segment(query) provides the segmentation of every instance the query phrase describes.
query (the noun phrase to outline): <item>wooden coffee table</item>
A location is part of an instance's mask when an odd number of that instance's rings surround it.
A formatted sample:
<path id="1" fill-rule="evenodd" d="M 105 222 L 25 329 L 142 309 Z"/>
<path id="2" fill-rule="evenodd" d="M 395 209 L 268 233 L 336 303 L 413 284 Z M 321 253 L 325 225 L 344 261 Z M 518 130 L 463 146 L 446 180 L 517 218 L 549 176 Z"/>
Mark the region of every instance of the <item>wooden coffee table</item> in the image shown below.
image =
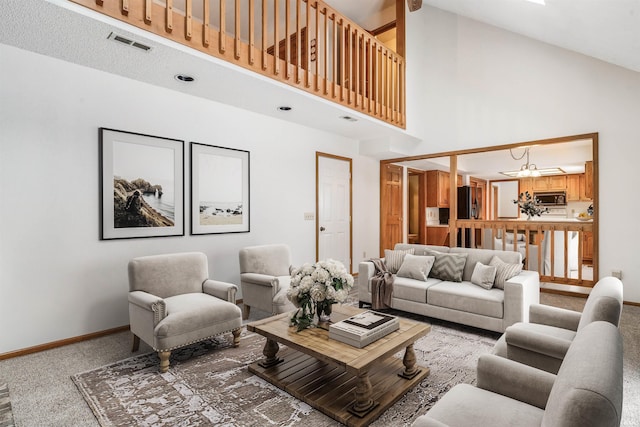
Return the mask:
<path id="1" fill-rule="evenodd" d="M 330 339 L 328 330 L 320 328 L 306 329 L 300 332 L 288 325 L 292 313 L 286 313 L 247 324 L 247 330 L 267 337 L 263 353 L 265 358 L 250 365 L 249 371 L 340 422 L 349 426 L 364 426 L 370 424 L 409 390 L 429 374 L 429 368 L 417 366 L 413 345 L 416 340 L 430 332 L 431 326 L 427 324 L 401 319 L 399 329 L 361 349 Z M 333 321 L 339 321 L 363 311 L 354 307 L 335 305 L 331 317 Z M 392 356 L 405 348 L 403 360 Z M 286 345 L 287 349 L 279 353 L 279 343 Z"/>

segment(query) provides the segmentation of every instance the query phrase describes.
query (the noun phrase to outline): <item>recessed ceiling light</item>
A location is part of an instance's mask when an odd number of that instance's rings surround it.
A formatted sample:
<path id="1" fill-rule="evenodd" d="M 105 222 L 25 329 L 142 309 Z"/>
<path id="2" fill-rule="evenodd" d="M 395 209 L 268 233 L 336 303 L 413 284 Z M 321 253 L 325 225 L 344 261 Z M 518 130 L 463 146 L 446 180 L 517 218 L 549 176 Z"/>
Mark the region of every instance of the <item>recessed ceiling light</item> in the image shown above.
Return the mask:
<path id="1" fill-rule="evenodd" d="M 288 111 L 292 110 L 292 107 L 288 106 L 280 106 L 279 105 L 278 110 L 283 111 Z"/>
<path id="2" fill-rule="evenodd" d="M 536 4 L 545 6 L 546 5 L 545 0 L 525 0 L 531 2 L 531 3 L 535 3 Z"/>
<path id="3" fill-rule="evenodd" d="M 196 79 L 193 77 L 188 75 L 182 74 L 178 74 L 174 76 L 176 80 L 178 80 L 184 82 L 192 82 Z"/>
<path id="4" fill-rule="evenodd" d="M 355 122 L 359 120 L 355 118 L 350 116 L 340 116 L 340 118 L 348 121 Z"/>

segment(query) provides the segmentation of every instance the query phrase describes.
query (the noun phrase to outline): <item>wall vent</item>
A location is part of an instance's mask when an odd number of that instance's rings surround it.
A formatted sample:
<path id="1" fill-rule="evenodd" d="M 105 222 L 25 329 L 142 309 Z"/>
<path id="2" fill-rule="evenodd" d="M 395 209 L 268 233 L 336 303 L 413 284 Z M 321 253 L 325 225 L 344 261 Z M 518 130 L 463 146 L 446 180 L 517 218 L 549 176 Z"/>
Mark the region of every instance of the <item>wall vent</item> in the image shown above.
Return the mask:
<path id="1" fill-rule="evenodd" d="M 151 50 L 151 47 L 146 45 L 129 39 L 120 35 L 114 34 L 116 33 L 111 32 L 107 38 L 136 48 L 140 49 L 144 51 L 148 51 Z"/>

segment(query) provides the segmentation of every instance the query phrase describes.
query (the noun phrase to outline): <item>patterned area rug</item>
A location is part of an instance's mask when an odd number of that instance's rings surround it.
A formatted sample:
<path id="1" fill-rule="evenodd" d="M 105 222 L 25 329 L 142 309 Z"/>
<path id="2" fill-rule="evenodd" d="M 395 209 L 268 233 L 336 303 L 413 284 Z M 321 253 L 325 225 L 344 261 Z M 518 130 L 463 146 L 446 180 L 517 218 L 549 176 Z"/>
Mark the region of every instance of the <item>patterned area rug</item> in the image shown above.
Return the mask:
<path id="1" fill-rule="evenodd" d="M 14 422 L 13 418 L 8 386 L 5 382 L 0 381 L 0 427 L 9 427 L 14 426 Z"/>
<path id="2" fill-rule="evenodd" d="M 170 370 L 163 375 L 158 372 L 158 359 L 155 353 L 140 355 L 100 368 L 72 376 L 73 380 L 102 426 L 268 426 L 290 426 L 303 424 L 307 427 L 336 426 L 340 424 L 304 403 L 248 372 L 247 365 L 262 357 L 264 337 L 243 331 L 240 347 L 232 348 L 224 337 L 187 347 L 172 353 Z M 375 426 L 405 426 L 423 414 L 447 391 L 456 383 L 475 383 L 475 369 L 478 356 L 490 351 L 498 335 L 472 328 L 434 321 L 430 333 L 416 342 L 414 346 L 419 365 L 430 367 L 431 373 L 371 425 Z"/>

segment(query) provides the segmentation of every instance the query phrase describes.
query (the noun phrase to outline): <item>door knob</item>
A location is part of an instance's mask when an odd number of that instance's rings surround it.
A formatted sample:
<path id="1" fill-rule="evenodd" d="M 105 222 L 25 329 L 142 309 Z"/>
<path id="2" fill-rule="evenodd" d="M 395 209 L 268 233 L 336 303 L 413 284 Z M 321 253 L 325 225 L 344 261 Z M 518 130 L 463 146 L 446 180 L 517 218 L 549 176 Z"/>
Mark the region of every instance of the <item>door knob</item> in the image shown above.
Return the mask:
<path id="1" fill-rule="evenodd" d="M 325 227 L 321 226 L 320 229 L 320 231 L 325 231 Z"/>

